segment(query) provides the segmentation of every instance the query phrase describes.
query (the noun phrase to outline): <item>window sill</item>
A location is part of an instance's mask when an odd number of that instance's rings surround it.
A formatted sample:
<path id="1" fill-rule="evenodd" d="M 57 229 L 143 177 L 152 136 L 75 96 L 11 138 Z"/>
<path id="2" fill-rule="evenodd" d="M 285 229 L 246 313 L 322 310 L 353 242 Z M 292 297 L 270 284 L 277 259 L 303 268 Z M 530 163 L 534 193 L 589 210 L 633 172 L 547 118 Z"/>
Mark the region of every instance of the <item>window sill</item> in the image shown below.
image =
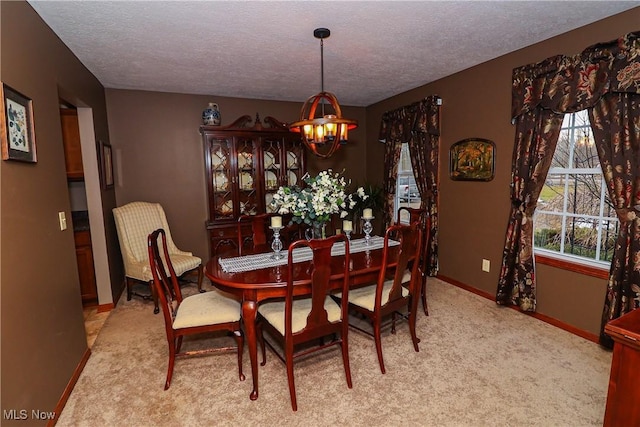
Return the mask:
<path id="1" fill-rule="evenodd" d="M 581 263 L 568 261 L 564 258 L 562 259 L 537 252 L 535 255 L 535 262 L 541 264 L 547 265 L 558 268 L 582 274 L 598 278 L 605 279 L 609 279 L 609 269 L 602 267 L 598 267 Z"/>

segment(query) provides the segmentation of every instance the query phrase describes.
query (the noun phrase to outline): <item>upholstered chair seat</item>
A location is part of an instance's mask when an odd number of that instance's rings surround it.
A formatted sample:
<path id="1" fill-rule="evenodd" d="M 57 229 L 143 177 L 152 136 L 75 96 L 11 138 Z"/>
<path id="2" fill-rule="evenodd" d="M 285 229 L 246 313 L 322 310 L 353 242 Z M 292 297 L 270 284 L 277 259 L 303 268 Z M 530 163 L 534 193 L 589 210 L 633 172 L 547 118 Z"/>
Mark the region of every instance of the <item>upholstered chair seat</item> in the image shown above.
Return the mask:
<path id="1" fill-rule="evenodd" d="M 356 305 L 371 311 L 375 309 L 376 284 L 371 285 L 355 289 L 349 291 L 349 301 L 352 305 Z M 381 304 L 383 306 L 389 301 L 389 293 L 393 285 L 393 278 L 384 282 L 382 293 Z M 411 277 L 410 272 L 407 271 L 403 277 L 402 284 L 409 283 Z M 407 297 L 409 294 L 409 289 L 403 286 L 402 291 L 402 297 Z M 341 299 L 341 294 L 337 296 Z"/>
<path id="2" fill-rule="evenodd" d="M 272 325 L 283 335 L 285 334 L 285 301 L 277 301 L 263 304 L 258 309 L 259 314 L 268 322 Z M 302 331 L 305 327 L 307 323 L 307 319 L 312 307 L 312 302 L 311 297 L 293 301 L 292 316 L 292 332 L 295 333 Z M 328 321 L 331 323 L 339 322 L 341 319 L 341 308 L 339 304 L 334 301 L 331 297 L 327 296 L 324 303 L 324 307 L 327 312 Z"/>
<path id="3" fill-rule="evenodd" d="M 199 326 L 240 321 L 241 306 L 240 302 L 224 295 L 216 289 L 208 292 L 192 295 L 183 299 L 180 305 L 172 324 L 173 329 L 180 329 Z"/>

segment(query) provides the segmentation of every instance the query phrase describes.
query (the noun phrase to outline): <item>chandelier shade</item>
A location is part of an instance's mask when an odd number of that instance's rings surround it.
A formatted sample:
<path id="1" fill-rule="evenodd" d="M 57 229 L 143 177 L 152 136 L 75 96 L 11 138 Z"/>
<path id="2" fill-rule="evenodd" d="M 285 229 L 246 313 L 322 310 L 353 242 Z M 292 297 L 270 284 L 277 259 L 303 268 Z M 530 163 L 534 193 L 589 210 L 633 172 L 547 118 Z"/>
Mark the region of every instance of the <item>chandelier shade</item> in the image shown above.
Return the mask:
<path id="1" fill-rule="evenodd" d="M 354 120 L 343 118 L 340 106 L 335 95 L 324 91 L 323 39 L 330 35 L 330 31 L 325 28 L 319 28 L 314 31 L 314 37 L 321 39 L 321 92 L 307 99 L 302 108 L 299 120 L 289 125 L 290 130 L 301 133 L 302 141 L 314 155 L 323 158 L 329 158 L 342 145 L 346 144 L 348 140 L 348 131 L 357 128 L 358 122 Z"/>

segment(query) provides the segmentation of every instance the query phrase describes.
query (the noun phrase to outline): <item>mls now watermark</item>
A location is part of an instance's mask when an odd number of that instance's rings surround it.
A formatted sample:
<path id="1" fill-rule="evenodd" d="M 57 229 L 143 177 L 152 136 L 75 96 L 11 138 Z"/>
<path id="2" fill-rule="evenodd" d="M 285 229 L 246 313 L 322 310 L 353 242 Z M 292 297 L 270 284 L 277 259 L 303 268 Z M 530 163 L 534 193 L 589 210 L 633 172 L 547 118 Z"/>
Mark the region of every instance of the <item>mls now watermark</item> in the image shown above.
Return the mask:
<path id="1" fill-rule="evenodd" d="M 25 409 L 11 409 L 7 410 L 3 410 L 3 419 L 8 420 L 50 420 L 55 418 L 55 412 L 50 412 L 38 410 L 33 410 L 29 411 Z"/>

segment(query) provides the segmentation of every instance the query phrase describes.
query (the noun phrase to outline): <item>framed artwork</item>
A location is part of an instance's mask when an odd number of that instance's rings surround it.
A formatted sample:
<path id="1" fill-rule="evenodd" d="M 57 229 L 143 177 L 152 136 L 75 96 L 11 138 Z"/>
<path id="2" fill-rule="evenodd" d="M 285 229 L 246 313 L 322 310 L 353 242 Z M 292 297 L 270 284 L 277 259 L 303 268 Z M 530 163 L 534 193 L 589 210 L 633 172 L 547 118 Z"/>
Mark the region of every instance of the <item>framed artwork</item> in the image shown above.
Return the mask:
<path id="1" fill-rule="evenodd" d="M 459 141 L 452 145 L 450 149 L 450 179 L 455 180 L 480 181 L 489 181 L 493 179 L 495 166 L 495 143 L 489 140 L 480 138 L 471 138 Z"/>
<path id="2" fill-rule="evenodd" d="M 101 159 L 101 168 L 102 186 L 104 190 L 114 188 L 113 158 L 111 145 L 102 141 L 99 141 L 99 147 Z"/>
<path id="3" fill-rule="evenodd" d="M 14 160 L 35 163 L 37 162 L 35 138 L 33 120 L 33 111 L 32 100 L 3 83 L 0 87 L 2 102 L 2 116 L 0 120 L 1 132 L 2 160 Z"/>

